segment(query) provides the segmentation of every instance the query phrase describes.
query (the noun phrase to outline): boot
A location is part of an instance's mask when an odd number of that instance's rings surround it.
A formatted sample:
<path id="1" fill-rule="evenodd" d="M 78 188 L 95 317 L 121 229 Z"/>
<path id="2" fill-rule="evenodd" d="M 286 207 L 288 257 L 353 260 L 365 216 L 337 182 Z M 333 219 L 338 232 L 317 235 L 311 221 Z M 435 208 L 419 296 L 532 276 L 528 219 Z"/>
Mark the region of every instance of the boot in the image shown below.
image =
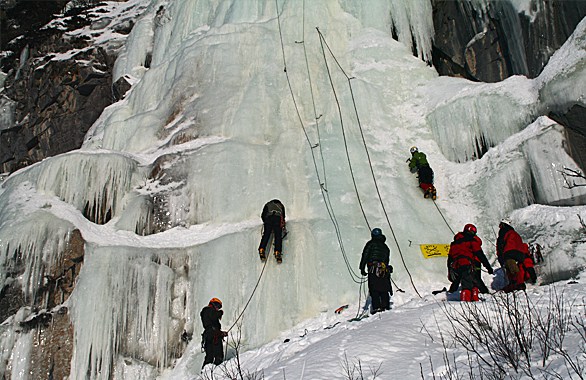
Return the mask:
<path id="1" fill-rule="evenodd" d="M 471 291 L 468 289 L 462 289 L 460 293 L 460 301 L 465 302 L 470 302 L 471 300 Z"/>
<path id="2" fill-rule="evenodd" d="M 259 254 L 261 261 L 265 261 L 266 259 L 265 249 L 263 248 L 259 248 Z"/>
<path id="3" fill-rule="evenodd" d="M 474 287 L 471 292 L 471 301 L 479 301 L 479 289 L 476 287 Z"/>
<path id="4" fill-rule="evenodd" d="M 431 191 L 431 196 L 432 200 L 436 200 L 437 198 L 437 193 L 435 187 L 432 186 Z"/>
<path id="5" fill-rule="evenodd" d="M 278 264 L 282 263 L 282 256 L 280 251 L 275 251 L 275 257 Z"/>
<path id="6" fill-rule="evenodd" d="M 428 188 L 424 190 L 424 198 L 429 198 L 430 196 L 430 188 Z"/>

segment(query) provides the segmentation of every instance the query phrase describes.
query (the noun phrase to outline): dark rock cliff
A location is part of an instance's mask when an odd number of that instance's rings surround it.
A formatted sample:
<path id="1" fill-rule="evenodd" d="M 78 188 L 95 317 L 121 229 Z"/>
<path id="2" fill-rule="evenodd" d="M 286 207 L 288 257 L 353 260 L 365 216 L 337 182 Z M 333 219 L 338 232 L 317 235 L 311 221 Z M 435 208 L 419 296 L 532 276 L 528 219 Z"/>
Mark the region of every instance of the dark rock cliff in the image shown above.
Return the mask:
<path id="1" fill-rule="evenodd" d="M 433 15 L 435 34 L 433 46 L 433 63 L 440 75 L 459 76 L 475 81 L 490 82 L 498 82 L 512 75 L 524 75 L 530 78 L 538 76 L 550 57 L 567 39 L 573 32 L 578 23 L 586 16 L 586 2 L 582 0 L 538 1 L 534 3 L 534 17 L 516 11 L 508 1 L 493 1 L 486 9 L 480 10 L 469 1 L 457 1 L 433 0 Z"/>
<path id="2" fill-rule="evenodd" d="M 73 8 L 62 14 L 62 10 L 67 1 L 13 1 L 4 3 L 2 14 L 2 53 L 0 63 L 3 72 L 8 73 L 0 98 L 0 103 L 10 114 L 0 118 L 0 172 L 12 172 L 42 159 L 79 148 L 87 131 L 103 111 L 113 100 L 111 71 L 118 52 L 94 45 L 87 37 L 73 37 L 66 32 L 93 24 L 97 14 L 92 12 L 95 1 L 78 2 L 83 7 Z M 129 22 L 115 31 L 121 34 L 128 34 L 133 24 Z M 48 24 L 51 20 L 59 15 L 60 23 Z M 69 54 L 65 60 L 58 54 Z"/>
<path id="3" fill-rule="evenodd" d="M 473 81 L 492 82 L 501 81 L 512 75 L 523 75 L 533 79 L 539 75 L 553 53 L 562 46 L 578 24 L 586 15 L 586 0 L 533 1 L 530 14 L 520 13 L 507 1 L 493 1 L 485 8 L 480 8 L 469 1 L 433 0 L 433 15 L 435 34 L 432 54 L 434 66 L 441 75 L 462 77 Z M 586 168 L 586 157 L 582 152 L 586 151 L 586 120 L 583 116 L 584 104 L 560 104 L 552 109 L 549 116 L 565 127 L 569 143 L 568 152 L 582 169 Z"/>

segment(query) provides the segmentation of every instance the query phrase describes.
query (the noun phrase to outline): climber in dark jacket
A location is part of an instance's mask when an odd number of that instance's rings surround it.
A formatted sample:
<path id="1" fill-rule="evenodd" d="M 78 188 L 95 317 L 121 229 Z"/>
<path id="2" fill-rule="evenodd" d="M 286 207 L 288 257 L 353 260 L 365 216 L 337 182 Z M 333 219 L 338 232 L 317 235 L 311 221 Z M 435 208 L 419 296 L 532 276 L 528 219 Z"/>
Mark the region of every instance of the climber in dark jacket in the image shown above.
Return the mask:
<path id="1" fill-rule="evenodd" d="M 270 238 L 271 234 L 274 234 L 274 255 L 278 263 L 282 263 L 282 245 L 283 231 L 286 225 L 285 212 L 285 208 L 279 199 L 273 199 L 265 204 L 262 211 L 261 216 L 263 223 L 263 232 L 259 247 L 259 255 L 262 261 L 266 261 L 266 247 Z"/>
<path id="2" fill-rule="evenodd" d="M 221 364 L 224 358 L 223 339 L 228 334 L 221 330 L 221 325 L 220 320 L 223 314 L 222 307 L 222 302 L 217 298 L 212 298 L 209 302 L 209 304 L 201 310 L 200 315 L 204 329 L 202 336 L 204 349 L 206 353 L 202 367 L 210 363 L 217 365 Z"/>
<path id="3" fill-rule="evenodd" d="M 369 291 L 372 301 L 372 314 L 381 311 L 390 310 L 390 295 L 392 295 L 392 291 L 390 275 L 393 271 L 393 267 L 389 264 L 390 256 L 390 250 L 385 242 L 386 238 L 382 233 L 381 229 L 375 227 L 371 233 L 371 239 L 366 244 L 363 250 L 359 268 L 363 276 L 368 275 L 368 283 Z"/>

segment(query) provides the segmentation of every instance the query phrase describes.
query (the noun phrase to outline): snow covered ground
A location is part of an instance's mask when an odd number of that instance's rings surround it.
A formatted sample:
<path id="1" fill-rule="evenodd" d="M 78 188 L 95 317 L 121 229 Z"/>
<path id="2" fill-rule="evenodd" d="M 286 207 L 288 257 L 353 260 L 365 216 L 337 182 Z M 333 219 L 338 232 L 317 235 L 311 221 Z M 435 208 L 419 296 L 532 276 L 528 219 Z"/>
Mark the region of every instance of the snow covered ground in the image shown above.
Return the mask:
<path id="1" fill-rule="evenodd" d="M 107 108 L 91 129 L 82 149 L 42 161 L 5 179 L 0 195 L 0 234 L 3 264 L 11 259 L 10 247 L 27 246 L 26 260 L 51 264 L 73 228 L 78 228 L 87 244 L 84 265 L 73 296 L 67 301 L 75 329 L 75 354 L 71 378 L 76 378 L 155 379 L 197 379 L 203 358 L 199 345 L 199 312 L 212 296 L 224 301 L 224 327 L 234 325 L 243 309 L 241 362 L 245 370 L 276 379 L 344 379 L 344 358 L 351 368 L 360 360 L 366 379 L 373 367 L 382 379 L 434 378 L 448 372 L 436 327 L 445 332 L 450 326 L 441 307 L 462 308 L 430 293 L 447 285 L 445 258 L 424 258 L 419 244 L 448 244 L 465 223 L 477 224 L 488 258 L 494 263 L 495 228 L 506 215 L 527 242 L 542 245 L 546 262 L 539 269 L 540 282 L 576 275 L 586 266 L 585 220 L 586 206 L 551 206 L 586 194 L 586 187 L 564 189 L 559 169 L 576 165 L 564 150 L 563 128 L 545 116 L 550 105 L 585 99 L 586 21 L 582 21 L 572 38 L 553 57 L 540 78 L 512 77 L 500 83 L 486 84 L 438 76 L 434 69 L 412 55 L 410 35 L 416 36 L 419 57 L 429 55 L 431 11 L 429 2 L 360 2 L 250 2 L 133 1 L 146 9 L 129 36 L 126 48 L 117 62 L 114 79 L 124 76 L 135 84 L 125 99 Z M 366 299 L 358 270 L 361 251 L 373 227 L 381 227 L 393 254 L 394 310 L 350 323 Z M 256 254 L 261 226 L 259 215 L 265 201 L 279 197 L 287 208 L 289 233 L 281 266 L 270 260 L 264 269 Z M 405 162 L 414 144 L 427 154 L 435 173 L 438 201 L 425 200 Z M 26 362 L 25 338 L 13 331 L 25 312 L 2 325 L 4 356 L 15 362 Z M 577 305 L 572 311 L 584 317 L 584 279 L 575 284 L 555 284 Z M 41 265 L 29 268 L 22 279 L 24 289 L 33 294 L 42 274 Z M 547 311 L 550 287 L 529 287 L 530 300 Z M 184 331 L 194 336 L 179 360 L 168 349 L 177 346 Z M 448 358 L 467 363 L 463 349 L 447 342 Z M 583 360 L 583 342 L 573 334 L 566 343 Z M 551 357 L 548 368 L 566 376 L 560 357 Z M 475 141 L 486 140 L 492 147 L 478 160 Z M 92 222 L 101 218 L 101 210 L 111 210 L 113 217 L 105 225 Z M 401 41 L 393 40 L 388 32 L 390 23 L 400 29 Z M 489 295 L 481 305 L 490 314 L 495 301 Z M 332 311 L 343 304 L 351 305 L 339 316 Z"/>
<path id="2" fill-rule="evenodd" d="M 496 321 L 494 309 L 502 306 L 502 302 L 496 303 L 493 295 L 482 296 L 483 302 L 473 305 L 447 301 L 445 292 L 434 296 L 430 294 L 362 320 L 350 322 L 358 313 L 352 306 L 338 315 L 331 309 L 282 333 L 279 338 L 257 349 L 246 351 L 246 342 L 242 342 L 240 360 L 245 378 L 284 379 L 397 379 L 468 378 L 469 360 L 466 351 L 449 336 L 453 328 L 445 308 L 458 312 L 470 307 L 493 316 L 491 321 Z M 571 320 L 584 322 L 586 315 L 586 287 L 583 279 L 576 281 L 564 282 L 549 286 L 528 286 L 527 295 L 532 311 L 547 315 L 554 315 L 551 301 L 555 301 L 563 293 L 565 302 L 562 308 L 573 316 L 564 322 L 569 325 Z M 539 337 L 534 337 L 531 362 L 531 373 L 538 379 L 553 378 L 555 372 L 565 379 L 581 378 L 585 374 L 586 354 L 586 343 L 583 330 L 578 334 L 579 329 L 571 328 L 562 345 L 558 346 L 577 354 L 573 359 L 582 366 L 577 372 L 567 366 L 560 353 L 553 353 L 547 360 L 547 367 L 540 363 Z M 163 378 L 176 379 L 222 379 L 227 372 L 233 371 L 234 359 L 219 367 L 209 365 L 200 376 L 194 376 L 199 370 L 198 363 L 188 360 L 194 356 L 189 355 L 180 360 L 176 369 Z M 520 369 L 517 373 L 509 366 L 509 378 L 532 378 Z M 524 293 L 518 293 L 514 301 L 527 306 Z M 490 355 L 480 347 L 480 351 L 490 363 Z M 195 343 L 191 349 L 194 354 L 200 349 Z M 533 330 L 539 330 L 537 321 L 533 320 Z M 500 300 L 507 297 L 500 293 L 495 296 Z M 461 377 L 456 377 L 453 371 L 457 369 Z M 229 348 L 230 356 L 234 355 L 233 348 Z M 474 367 L 478 366 L 473 354 Z M 491 367 L 483 364 L 485 369 Z"/>

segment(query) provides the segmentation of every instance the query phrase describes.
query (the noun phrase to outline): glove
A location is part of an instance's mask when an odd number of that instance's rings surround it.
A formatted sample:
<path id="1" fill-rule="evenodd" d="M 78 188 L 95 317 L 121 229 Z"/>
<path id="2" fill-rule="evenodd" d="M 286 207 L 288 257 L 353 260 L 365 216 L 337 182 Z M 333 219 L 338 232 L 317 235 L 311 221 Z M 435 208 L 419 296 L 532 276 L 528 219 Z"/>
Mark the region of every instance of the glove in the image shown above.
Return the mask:
<path id="1" fill-rule="evenodd" d="M 487 270 L 490 275 L 492 275 L 494 272 L 492 267 L 488 267 Z"/>
<path id="2" fill-rule="evenodd" d="M 362 276 L 367 276 L 367 272 L 363 269 L 361 269 L 361 272 Z"/>
<path id="3" fill-rule="evenodd" d="M 226 337 L 228 336 L 228 332 L 224 331 L 221 331 L 221 335 L 222 337 Z"/>

